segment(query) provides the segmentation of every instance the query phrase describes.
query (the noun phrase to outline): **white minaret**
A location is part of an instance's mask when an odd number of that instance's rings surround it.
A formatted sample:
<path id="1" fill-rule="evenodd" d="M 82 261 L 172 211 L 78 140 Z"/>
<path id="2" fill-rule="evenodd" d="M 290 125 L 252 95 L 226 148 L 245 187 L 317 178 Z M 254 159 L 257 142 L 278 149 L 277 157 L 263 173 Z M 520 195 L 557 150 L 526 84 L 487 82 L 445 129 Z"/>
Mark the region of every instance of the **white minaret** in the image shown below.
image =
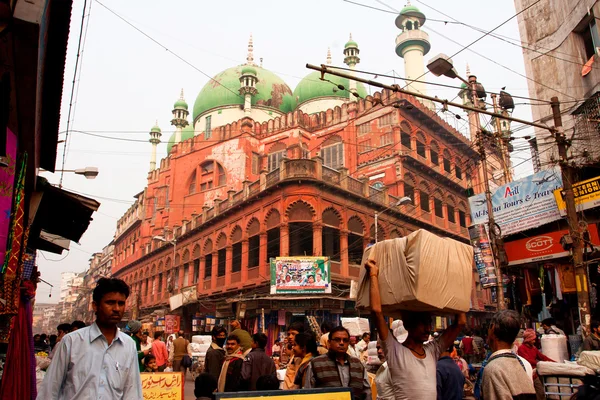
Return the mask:
<path id="1" fill-rule="evenodd" d="M 416 7 L 411 5 L 409 0 L 406 5 L 401 11 L 395 21 L 396 26 L 403 31 L 396 37 L 396 54 L 404 59 L 405 75 L 406 79 L 423 80 L 422 76 L 425 72 L 424 57 L 430 50 L 429 35 L 421 29 L 426 20 L 425 15 Z M 424 83 L 407 81 L 407 90 L 423 94 L 427 93 L 426 92 Z M 421 101 L 431 107 L 433 107 L 433 103 Z"/>
<path id="2" fill-rule="evenodd" d="M 244 96 L 244 114 L 249 117 L 251 115 L 252 105 L 252 96 L 254 96 L 258 93 L 257 86 L 258 80 L 257 75 L 257 71 L 255 67 L 253 55 L 253 43 L 252 34 L 250 36 L 248 47 L 247 63 L 242 68 L 239 80 L 240 80 L 240 85 L 239 93 Z"/>
<path id="3" fill-rule="evenodd" d="M 356 66 L 360 61 L 359 55 L 360 51 L 356 42 L 352 38 L 352 34 L 350 34 L 349 41 L 345 44 L 344 49 L 344 56 L 345 54 L 344 63 L 352 70 L 349 74 L 355 75 L 354 70 Z M 356 93 L 357 84 L 355 80 L 349 80 L 349 91 L 352 93 Z M 351 100 L 354 98 L 350 95 L 349 98 Z M 328 53 L 328 61 L 331 59 Z"/>
<path id="4" fill-rule="evenodd" d="M 189 114 L 188 105 L 184 99 L 184 93 L 182 88 L 181 90 L 180 97 L 175 103 L 172 111 L 173 117 L 170 124 L 176 127 L 175 134 L 175 139 L 174 144 L 181 142 L 182 134 L 182 129 L 186 127 L 188 124 L 187 118 Z"/>
<path id="5" fill-rule="evenodd" d="M 328 46 L 327 55 L 326 64 L 329 65 L 333 64 L 332 63 L 332 60 L 331 51 L 329 47 Z"/>
<path id="6" fill-rule="evenodd" d="M 155 126 L 152 127 L 150 131 L 150 138 L 149 142 L 152 144 L 152 148 L 150 164 L 150 171 L 155 171 L 156 167 L 157 145 L 161 142 L 160 138 L 162 134 L 157 122 L 156 122 Z"/>

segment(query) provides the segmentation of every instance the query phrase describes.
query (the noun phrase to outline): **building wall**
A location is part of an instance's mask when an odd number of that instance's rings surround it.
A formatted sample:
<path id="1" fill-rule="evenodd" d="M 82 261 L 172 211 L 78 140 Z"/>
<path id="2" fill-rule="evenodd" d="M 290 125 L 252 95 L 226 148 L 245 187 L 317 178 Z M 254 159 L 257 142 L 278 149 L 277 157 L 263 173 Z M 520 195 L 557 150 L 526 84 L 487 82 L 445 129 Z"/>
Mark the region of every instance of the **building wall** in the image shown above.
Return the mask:
<path id="1" fill-rule="evenodd" d="M 572 113 L 582 103 L 582 99 L 587 99 L 600 89 L 600 68 L 597 55 L 589 74 L 582 77 L 582 68 L 589 58 L 585 46 L 585 40 L 592 35 L 598 35 L 597 25 L 589 31 L 585 29 L 600 16 L 600 6 L 597 0 L 568 1 L 560 0 L 544 0 L 517 16 L 522 44 L 530 97 L 538 100 L 533 101 L 532 110 L 534 120 L 553 125 L 551 110 L 550 106 L 545 104 L 539 105 L 540 101 L 550 101 L 551 97 L 557 96 L 561 104 L 563 123 L 567 137 L 571 137 L 575 123 Z M 552 160 L 558 159 L 555 143 L 547 130 L 535 129 L 541 168 L 547 168 L 553 164 Z M 575 138 L 584 140 L 574 140 L 571 152 L 577 162 L 582 162 L 583 148 L 594 152 L 595 159 L 600 156 L 600 148 L 596 131 L 594 137 L 588 137 L 588 133 L 580 129 L 575 132 Z M 514 0 L 517 12 L 532 4 L 535 0 Z M 597 40 L 596 46 L 600 46 Z"/>

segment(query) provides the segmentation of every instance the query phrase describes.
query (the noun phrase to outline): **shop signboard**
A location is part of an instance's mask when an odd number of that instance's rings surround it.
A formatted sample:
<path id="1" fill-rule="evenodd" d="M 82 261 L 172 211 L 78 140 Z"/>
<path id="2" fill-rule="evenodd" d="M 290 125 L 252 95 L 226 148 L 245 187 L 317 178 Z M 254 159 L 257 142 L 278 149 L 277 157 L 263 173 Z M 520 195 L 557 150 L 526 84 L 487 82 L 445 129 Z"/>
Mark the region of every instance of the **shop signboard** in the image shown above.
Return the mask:
<path id="1" fill-rule="evenodd" d="M 178 332 L 180 327 L 180 316 L 174 315 L 165 315 L 165 328 L 164 330 L 165 334 L 172 334 Z"/>
<path id="2" fill-rule="evenodd" d="M 577 212 L 579 212 L 596 207 L 600 206 L 600 176 L 591 179 L 575 183 L 573 186 L 573 193 Z M 566 205 L 562 188 L 554 191 L 555 199 L 561 216 L 566 216 Z"/>
<path id="3" fill-rule="evenodd" d="M 183 376 L 181 372 L 158 372 L 154 373 L 141 373 L 142 389 L 143 400 L 165 399 L 180 400 L 184 400 L 184 393 Z"/>
<path id="4" fill-rule="evenodd" d="M 331 293 L 331 283 L 330 262 L 328 257 L 283 257 L 271 258 L 270 262 L 271 272 L 271 294 L 302 294 Z"/>
<path id="5" fill-rule="evenodd" d="M 265 391 L 243 392 L 219 392 L 215 393 L 216 400 L 230 399 L 243 400 L 261 400 L 267 398 L 274 400 L 350 400 L 353 398 L 350 387 L 331 387 L 329 388 L 309 389 L 278 391 Z"/>
<path id="6" fill-rule="evenodd" d="M 495 264 L 490 242 L 489 237 L 484 224 L 471 225 L 468 230 L 471 242 L 474 249 L 474 259 L 476 267 L 480 277 L 480 282 L 483 288 L 489 288 L 497 285 L 497 281 Z"/>
<path id="7" fill-rule="evenodd" d="M 509 261 L 509 265 L 518 265 L 533 262 L 537 262 L 569 256 L 569 251 L 564 250 L 559 240 L 565 235 L 569 234 L 569 230 L 560 230 L 514 241 L 505 243 L 505 249 Z M 600 246 L 600 241 L 597 228 L 595 224 L 589 224 L 587 228 L 587 232 L 582 232 L 583 236 L 591 243 L 595 246 Z M 587 250 L 590 247 L 588 243 Z"/>
<path id="8" fill-rule="evenodd" d="M 502 235 L 505 236 L 540 226 L 561 219 L 553 192 L 562 187 L 562 180 L 560 172 L 556 169 L 549 169 L 499 187 L 492 194 L 492 203 L 495 222 L 500 226 Z M 469 202 L 472 224 L 488 223 L 488 214 L 485 194 L 483 193 L 469 198 Z"/>

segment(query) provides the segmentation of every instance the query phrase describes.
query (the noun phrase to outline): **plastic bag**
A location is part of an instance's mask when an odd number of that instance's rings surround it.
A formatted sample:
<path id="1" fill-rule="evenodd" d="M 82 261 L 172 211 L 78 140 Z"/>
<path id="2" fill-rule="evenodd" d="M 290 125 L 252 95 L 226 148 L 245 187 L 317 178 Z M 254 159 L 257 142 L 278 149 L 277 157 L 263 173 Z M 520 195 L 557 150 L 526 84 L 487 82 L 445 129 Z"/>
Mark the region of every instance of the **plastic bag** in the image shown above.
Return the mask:
<path id="1" fill-rule="evenodd" d="M 173 372 L 173 368 L 171 367 L 166 367 L 164 371 L 165 372 Z"/>

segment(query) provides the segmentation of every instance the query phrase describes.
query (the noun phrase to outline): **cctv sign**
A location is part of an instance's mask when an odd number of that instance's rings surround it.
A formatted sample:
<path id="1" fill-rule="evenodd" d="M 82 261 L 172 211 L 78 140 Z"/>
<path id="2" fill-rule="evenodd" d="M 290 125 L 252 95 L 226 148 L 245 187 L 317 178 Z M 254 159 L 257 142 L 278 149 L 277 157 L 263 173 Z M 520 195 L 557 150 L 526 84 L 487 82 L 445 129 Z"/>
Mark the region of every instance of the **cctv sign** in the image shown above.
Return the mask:
<path id="1" fill-rule="evenodd" d="M 516 265 L 537 262 L 569 256 L 569 252 L 563 249 L 560 240 L 563 236 L 569 234 L 569 230 L 561 230 L 547 233 L 532 237 L 505 243 L 505 248 L 510 265 Z M 600 241 L 597 228 L 595 224 L 589 224 L 586 232 L 581 232 L 596 247 L 600 248 Z"/>

